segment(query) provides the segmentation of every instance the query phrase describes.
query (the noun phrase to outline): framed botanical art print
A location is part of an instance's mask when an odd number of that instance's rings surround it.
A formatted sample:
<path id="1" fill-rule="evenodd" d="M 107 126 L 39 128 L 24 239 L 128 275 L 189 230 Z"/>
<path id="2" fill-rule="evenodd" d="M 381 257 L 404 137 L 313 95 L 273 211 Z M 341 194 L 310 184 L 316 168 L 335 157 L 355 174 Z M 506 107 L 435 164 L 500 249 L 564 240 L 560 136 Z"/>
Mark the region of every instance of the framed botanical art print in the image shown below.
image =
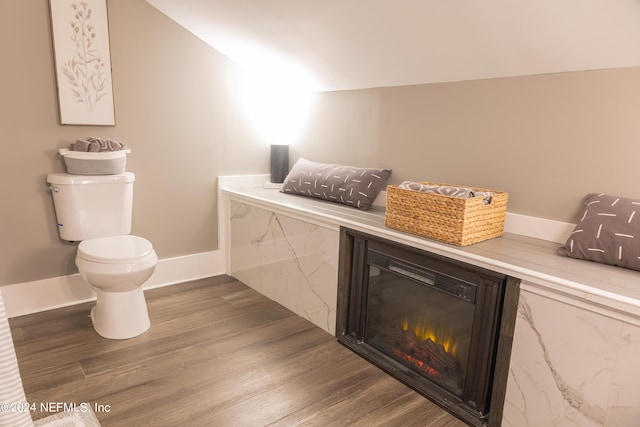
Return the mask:
<path id="1" fill-rule="evenodd" d="M 59 108 L 60 122 L 64 125 L 115 125 L 107 10 L 106 0 L 49 0 Z"/>

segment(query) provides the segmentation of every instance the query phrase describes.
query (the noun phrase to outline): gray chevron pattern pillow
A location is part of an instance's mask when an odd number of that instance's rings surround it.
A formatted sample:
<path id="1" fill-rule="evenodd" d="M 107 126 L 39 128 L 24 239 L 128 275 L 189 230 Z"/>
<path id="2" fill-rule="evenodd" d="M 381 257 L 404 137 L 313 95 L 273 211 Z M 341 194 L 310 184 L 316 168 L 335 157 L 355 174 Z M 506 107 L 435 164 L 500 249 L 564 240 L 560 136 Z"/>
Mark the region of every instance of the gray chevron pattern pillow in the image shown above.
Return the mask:
<path id="1" fill-rule="evenodd" d="M 363 168 L 343 165 L 318 163 L 300 158 L 293 167 L 285 179 L 280 192 L 307 196 L 344 204 L 363 210 L 369 210 L 380 191 L 384 188 L 391 173 L 391 169 Z"/>
<path id="2" fill-rule="evenodd" d="M 558 254 L 569 257 L 588 260 L 601 263 L 614 265 L 640 271 L 640 200 L 603 194 L 587 194 L 585 201 L 585 207 L 582 217 L 564 246 L 558 248 Z"/>

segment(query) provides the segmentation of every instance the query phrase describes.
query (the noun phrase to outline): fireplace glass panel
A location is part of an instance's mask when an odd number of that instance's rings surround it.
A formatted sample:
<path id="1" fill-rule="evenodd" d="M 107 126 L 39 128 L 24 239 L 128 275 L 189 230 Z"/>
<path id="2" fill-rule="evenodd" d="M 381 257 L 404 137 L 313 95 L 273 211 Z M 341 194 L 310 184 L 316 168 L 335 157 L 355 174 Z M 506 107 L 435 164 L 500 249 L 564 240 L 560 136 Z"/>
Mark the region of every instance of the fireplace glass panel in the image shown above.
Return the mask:
<path id="1" fill-rule="evenodd" d="M 467 370 L 474 317 L 475 286 L 394 260 L 372 251 L 369 257 L 369 269 L 366 304 L 366 317 L 364 335 L 365 342 L 416 373 L 439 385 L 458 397 L 462 397 Z"/>

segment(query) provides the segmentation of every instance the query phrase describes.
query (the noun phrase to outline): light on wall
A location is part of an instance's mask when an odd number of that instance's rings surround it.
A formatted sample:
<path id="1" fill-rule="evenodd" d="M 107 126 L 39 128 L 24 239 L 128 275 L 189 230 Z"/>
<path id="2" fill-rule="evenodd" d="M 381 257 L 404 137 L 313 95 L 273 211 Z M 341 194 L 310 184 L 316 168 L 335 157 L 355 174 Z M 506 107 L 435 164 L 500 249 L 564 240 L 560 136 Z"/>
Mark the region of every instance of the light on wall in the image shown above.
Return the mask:
<path id="1" fill-rule="evenodd" d="M 283 81 L 283 75 L 263 73 L 259 75 L 246 74 L 241 82 L 240 95 L 242 104 L 251 122 L 260 135 L 270 143 L 279 144 L 291 144 L 298 138 L 306 123 L 314 94 L 294 81 Z"/>
<path id="2" fill-rule="evenodd" d="M 251 49 L 245 45 L 244 54 L 239 62 L 244 68 L 244 72 L 238 76 L 239 99 L 250 121 L 261 137 L 271 145 L 271 183 L 282 184 L 289 170 L 289 145 L 298 139 L 306 124 L 314 95 L 313 91 L 318 89 L 318 85 L 308 72 L 297 64 L 265 49 Z"/>

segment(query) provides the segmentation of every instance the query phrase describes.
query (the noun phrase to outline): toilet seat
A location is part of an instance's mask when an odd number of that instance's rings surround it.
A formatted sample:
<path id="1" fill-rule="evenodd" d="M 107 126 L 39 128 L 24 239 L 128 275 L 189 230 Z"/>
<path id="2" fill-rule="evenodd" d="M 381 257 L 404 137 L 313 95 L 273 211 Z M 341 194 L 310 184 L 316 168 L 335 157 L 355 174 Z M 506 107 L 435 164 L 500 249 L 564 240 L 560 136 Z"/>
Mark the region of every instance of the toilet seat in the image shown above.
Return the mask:
<path id="1" fill-rule="evenodd" d="M 154 253 L 152 245 L 149 241 L 139 236 L 127 235 L 121 235 L 102 238 L 91 239 L 82 241 L 78 247 L 77 256 L 87 261 L 109 264 L 118 264 L 133 263 L 144 260 Z"/>

